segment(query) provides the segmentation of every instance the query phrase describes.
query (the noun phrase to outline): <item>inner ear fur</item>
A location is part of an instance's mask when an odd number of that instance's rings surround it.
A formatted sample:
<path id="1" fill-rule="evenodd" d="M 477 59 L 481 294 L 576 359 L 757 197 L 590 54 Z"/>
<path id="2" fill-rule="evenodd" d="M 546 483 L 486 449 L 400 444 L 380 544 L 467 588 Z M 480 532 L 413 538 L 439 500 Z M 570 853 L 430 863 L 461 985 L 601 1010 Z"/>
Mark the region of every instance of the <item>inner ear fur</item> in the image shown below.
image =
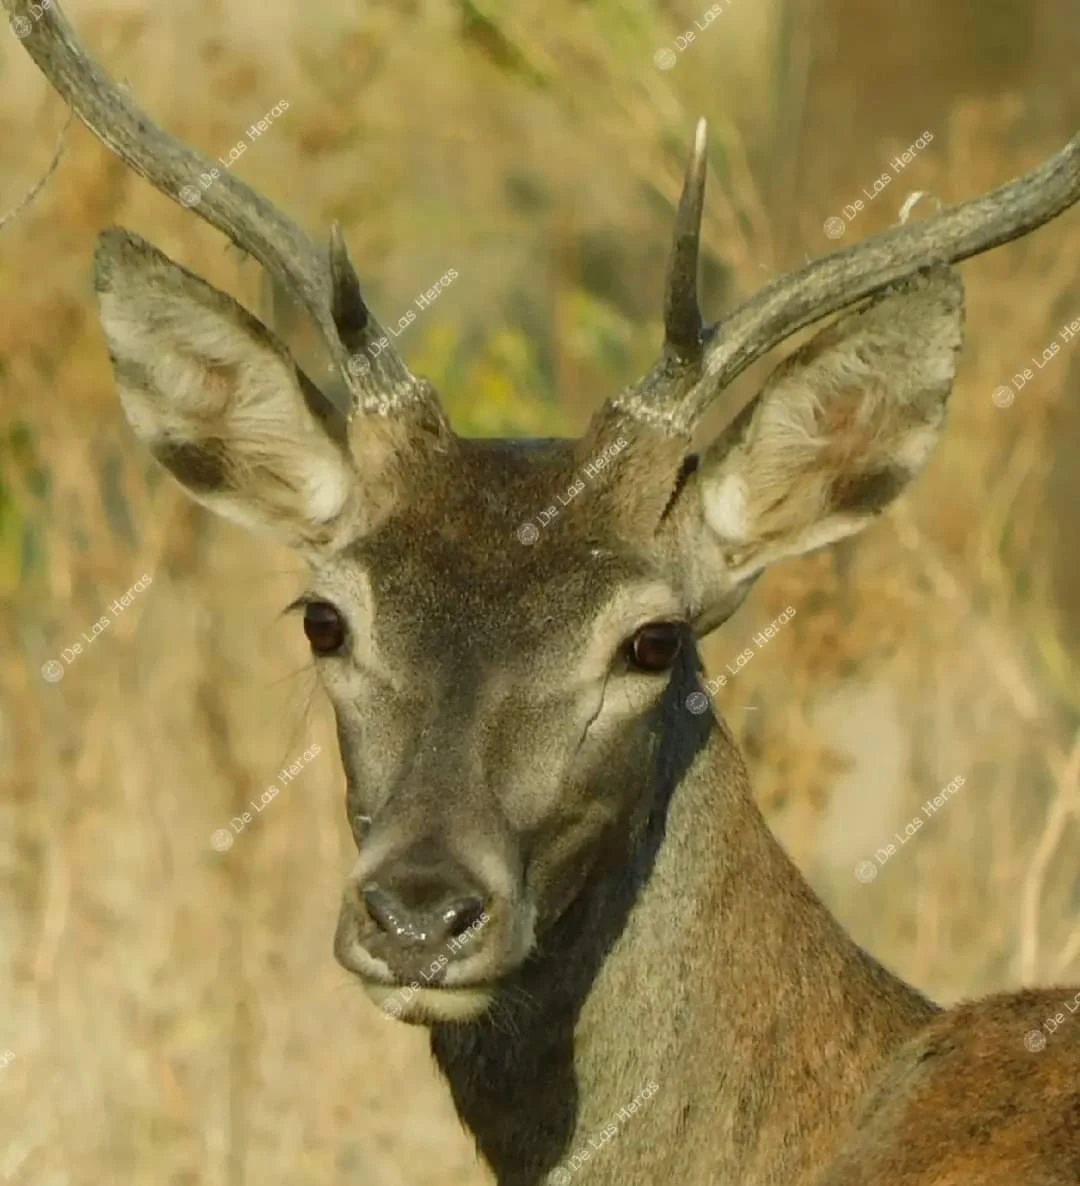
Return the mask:
<path id="1" fill-rule="evenodd" d="M 704 453 L 696 474 L 704 529 L 719 543 L 731 584 L 738 584 L 778 559 L 820 547 L 860 530 L 896 498 L 925 464 L 941 432 L 963 335 L 963 287 L 955 270 L 942 266 L 925 270 L 826 327 L 777 367 L 758 395 Z"/>

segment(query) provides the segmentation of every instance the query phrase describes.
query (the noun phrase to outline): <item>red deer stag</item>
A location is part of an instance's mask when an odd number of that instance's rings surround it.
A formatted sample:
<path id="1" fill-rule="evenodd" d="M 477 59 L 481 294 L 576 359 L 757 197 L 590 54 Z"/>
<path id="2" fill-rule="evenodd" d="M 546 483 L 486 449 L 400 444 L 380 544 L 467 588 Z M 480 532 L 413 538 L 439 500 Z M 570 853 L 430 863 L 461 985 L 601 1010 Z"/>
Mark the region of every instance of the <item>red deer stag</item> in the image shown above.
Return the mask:
<path id="1" fill-rule="evenodd" d="M 774 840 L 752 800 L 744 764 L 722 719 L 686 708 L 702 685 L 696 641 L 728 619 L 765 566 L 855 533 L 873 521 L 922 469 L 941 430 L 962 339 L 963 289 L 954 264 L 1027 233 L 1066 210 L 1080 195 L 1080 137 L 1029 174 L 985 195 L 820 259 L 776 281 L 714 326 L 704 325 L 695 293 L 706 140 L 699 124 L 677 217 L 666 290 L 664 350 L 647 376 L 602 406 L 581 440 L 475 440 L 454 435 L 429 384 L 411 374 L 368 309 L 339 231 L 325 252 L 230 171 L 203 193 L 194 211 L 255 257 L 318 327 L 352 404 L 345 412 L 323 396 L 258 319 L 135 235 L 115 227 L 102 233 L 93 267 L 101 318 L 124 410 L 136 435 L 192 496 L 220 514 L 295 546 L 314 571 L 302 621 L 337 722 L 358 859 L 345 887 L 334 949 L 376 1002 L 405 1021 L 426 1025 L 460 1114 L 502 1186 L 567 1183 L 702 1186 L 1076 1186 L 1080 1181 L 1080 1020 L 1034 1054 L 1023 1041 L 1067 996 L 1063 990 L 1011 993 L 942 1011 L 847 937 Z M 176 198 L 209 164 L 155 126 L 80 48 L 56 4 L 32 15 L 27 0 L 3 0 L 36 64 L 97 137 L 158 189 Z M 706 407 L 742 370 L 797 330 L 840 310 L 843 314 L 782 363 L 736 420 L 699 456 L 689 438 Z M 540 533 L 517 532 L 577 481 L 603 469 L 605 477 Z"/>

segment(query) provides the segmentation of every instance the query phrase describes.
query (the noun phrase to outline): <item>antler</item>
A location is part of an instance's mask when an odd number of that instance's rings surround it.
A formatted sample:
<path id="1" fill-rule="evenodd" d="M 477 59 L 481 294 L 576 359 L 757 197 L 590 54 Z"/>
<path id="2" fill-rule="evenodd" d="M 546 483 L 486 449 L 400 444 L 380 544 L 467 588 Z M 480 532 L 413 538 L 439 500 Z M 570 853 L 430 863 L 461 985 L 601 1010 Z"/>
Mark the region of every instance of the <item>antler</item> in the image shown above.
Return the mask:
<path id="1" fill-rule="evenodd" d="M 412 375 L 398 354 L 386 345 L 374 355 L 369 348 L 385 335 L 366 304 L 339 227 L 335 222 L 328 253 L 321 252 L 298 226 L 234 174 L 219 169 L 215 177 L 209 160 L 157 126 L 82 48 L 55 0 L 47 7 L 24 0 L 2 0 L 14 30 L 46 78 L 102 143 L 164 194 L 192 210 L 258 260 L 277 283 L 307 311 L 322 335 L 352 399 L 352 409 L 387 414 L 430 399 L 430 388 Z M 213 176 L 212 184 L 200 186 L 200 178 Z"/>
<path id="2" fill-rule="evenodd" d="M 876 292 L 929 264 L 958 262 L 1022 236 L 1059 215 L 1080 199 L 1080 135 L 1035 169 L 985 195 L 948 208 L 925 221 L 904 225 L 822 258 L 769 284 L 727 317 L 703 330 L 697 296 L 698 244 L 703 201 L 705 124 L 700 120 L 679 207 L 668 269 L 664 345 L 660 360 L 643 380 L 616 396 L 609 404 L 625 416 L 674 436 L 688 436 L 711 400 L 748 366 L 799 329 Z"/>

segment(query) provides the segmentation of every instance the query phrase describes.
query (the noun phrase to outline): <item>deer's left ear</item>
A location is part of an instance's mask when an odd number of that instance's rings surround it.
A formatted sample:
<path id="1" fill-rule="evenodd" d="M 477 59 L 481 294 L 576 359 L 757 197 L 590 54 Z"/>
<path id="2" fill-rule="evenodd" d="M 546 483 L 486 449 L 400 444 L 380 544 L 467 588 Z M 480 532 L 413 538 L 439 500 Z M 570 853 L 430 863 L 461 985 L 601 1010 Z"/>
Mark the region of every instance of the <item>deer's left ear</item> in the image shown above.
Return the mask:
<path id="1" fill-rule="evenodd" d="M 680 547 L 688 567 L 701 628 L 710 629 L 726 616 L 723 610 L 768 564 L 824 546 L 862 529 L 903 491 L 924 465 L 940 433 L 963 333 L 963 287 L 955 270 L 942 266 L 926 270 L 821 331 L 775 370 L 760 393 L 705 452 L 680 497 Z"/>

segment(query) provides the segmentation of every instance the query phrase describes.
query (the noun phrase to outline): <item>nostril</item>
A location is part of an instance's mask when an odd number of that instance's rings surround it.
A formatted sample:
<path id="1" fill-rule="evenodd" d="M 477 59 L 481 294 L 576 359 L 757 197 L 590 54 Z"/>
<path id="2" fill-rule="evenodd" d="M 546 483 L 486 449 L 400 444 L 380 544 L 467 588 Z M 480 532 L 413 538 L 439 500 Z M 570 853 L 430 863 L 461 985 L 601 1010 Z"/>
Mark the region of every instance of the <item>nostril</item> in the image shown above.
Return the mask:
<path id="1" fill-rule="evenodd" d="M 373 882 L 362 889 L 360 895 L 365 911 L 376 928 L 395 945 L 431 945 L 459 938 L 485 918 L 485 905 L 482 897 L 467 894 L 418 904 L 407 903 L 393 891 Z"/>
<path id="2" fill-rule="evenodd" d="M 401 934 L 404 928 L 393 898 L 376 885 L 370 885 L 362 893 L 362 898 L 368 914 L 381 931 L 388 934 Z"/>
<path id="3" fill-rule="evenodd" d="M 444 910 L 441 916 L 447 935 L 457 938 L 483 918 L 485 911 L 484 901 L 476 897 L 465 897 L 450 903 Z"/>

